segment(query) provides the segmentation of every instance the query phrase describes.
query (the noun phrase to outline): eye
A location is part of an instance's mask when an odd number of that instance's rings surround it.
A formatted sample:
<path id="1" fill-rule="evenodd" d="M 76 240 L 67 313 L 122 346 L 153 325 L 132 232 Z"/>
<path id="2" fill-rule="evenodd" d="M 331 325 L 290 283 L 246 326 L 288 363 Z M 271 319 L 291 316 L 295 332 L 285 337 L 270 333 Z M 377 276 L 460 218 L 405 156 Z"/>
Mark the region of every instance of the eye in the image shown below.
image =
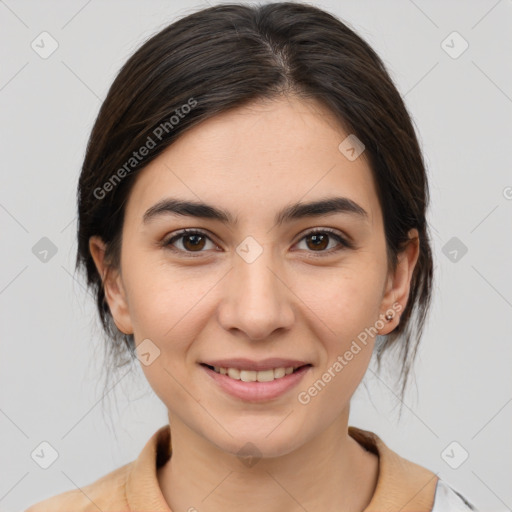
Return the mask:
<path id="1" fill-rule="evenodd" d="M 313 249 L 307 252 L 315 252 L 320 253 L 318 256 L 328 255 L 343 249 L 344 248 L 353 248 L 353 244 L 345 239 L 334 230 L 327 228 L 316 229 L 307 233 L 300 241 L 305 240 L 306 246 L 306 250 Z M 338 247 L 328 251 L 325 250 L 329 245 L 332 240 L 336 240 L 338 243 Z"/>
<path id="2" fill-rule="evenodd" d="M 353 244 L 345 239 L 334 230 L 327 228 L 311 230 L 303 236 L 299 243 L 306 239 L 306 249 L 308 252 L 321 253 L 317 256 L 329 255 L 345 248 L 354 248 Z M 194 229 L 184 229 L 162 243 L 163 246 L 169 248 L 175 252 L 184 253 L 190 256 L 195 256 L 191 253 L 202 253 L 204 248 L 208 249 L 207 244 L 211 243 L 211 248 L 215 249 L 216 245 L 212 241 L 208 234 L 202 231 Z M 338 241 L 338 247 L 327 251 L 325 250 L 329 245 L 332 240 Z M 182 247 L 174 245 L 177 241 Z"/>
<path id="3" fill-rule="evenodd" d="M 184 229 L 169 239 L 163 242 L 163 245 L 177 252 L 186 253 L 201 253 L 207 244 L 206 241 L 209 241 L 215 249 L 216 245 L 211 240 L 209 236 L 204 232 L 197 230 Z M 172 247 L 177 240 L 181 244 L 181 248 Z"/>

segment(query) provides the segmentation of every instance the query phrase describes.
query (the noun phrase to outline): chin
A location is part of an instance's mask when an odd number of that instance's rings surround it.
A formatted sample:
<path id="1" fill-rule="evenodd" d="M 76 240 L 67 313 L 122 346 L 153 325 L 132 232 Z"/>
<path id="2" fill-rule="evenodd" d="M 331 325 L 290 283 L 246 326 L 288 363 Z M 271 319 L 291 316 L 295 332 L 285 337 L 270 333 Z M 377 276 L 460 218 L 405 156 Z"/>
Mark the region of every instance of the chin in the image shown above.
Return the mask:
<path id="1" fill-rule="evenodd" d="M 278 457 L 286 455 L 301 446 L 304 432 L 299 433 L 283 427 L 283 425 L 279 426 L 279 421 L 272 420 L 259 425 L 254 423 L 246 428 L 239 428 L 231 430 L 227 425 L 226 429 L 233 434 L 233 438 L 223 431 L 222 439 L 210 439 L 219 449 L 243 459 L 247 457 L 264 458 Z"/>

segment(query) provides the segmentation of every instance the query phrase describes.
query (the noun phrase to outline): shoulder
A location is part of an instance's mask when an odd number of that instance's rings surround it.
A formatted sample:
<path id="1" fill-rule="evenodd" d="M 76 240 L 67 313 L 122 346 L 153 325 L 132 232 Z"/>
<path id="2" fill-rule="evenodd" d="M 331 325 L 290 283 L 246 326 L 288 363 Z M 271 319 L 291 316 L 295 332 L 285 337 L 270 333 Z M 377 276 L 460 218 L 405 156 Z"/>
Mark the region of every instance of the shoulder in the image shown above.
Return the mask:
<path id="1" fill-rule="evenodd" d="M 388 510 L 401 510 L 405 512 L 431 512 L 434 501 L 435 490 L 438 479 L 437 475 L 428 469 L 402 457 L 386 445 L 379 436 L 373 432 L 349 426 L 349 434 L 365 448 L 379 456 L 379 468 L 378 477 L 374 493 L 370 502 L 364 512 L 374 512 Z"/>
<path id="2" fill-rule="evenodd" d="M 98 512 L 98 510 L 129 510 L 126 498 L 126 482 L 133 463 L 131 462 L 103 476 L 94 482 L 81 488 L 71 490 L 52 496 L 30 506 L 25 512 Z"/>
<path id="3" fill-rule="evenodd" d="M 158 480 L 158 469 L 170 456 L 171 451 L 170 436 L 170 425 L 165 425 L 156 431 L 147 442 L 137 458 L 131 462 L 103 476 L 89 485 L 52 496 L 29 507 L 25 512 L 114 512 L 149 509 L 170 512 L 160 490 Z"/>
<path id="4" fill-rule="evenodd" d="M 478 512 L 476 508 L 461 494 L 455 490 L 445 482 L 443 480 L 439 479 L 437 483 L 433 507 L 431 512 Z"/>
<path id="5" fill-rule="evenodd" d="M 431 512 L 478 512 L 474 505 L 460 493 L 454 489 L 430 470 L 402 457 L 387 446 L 377 435 L 372 432 L 349 426 L 349 434 L 365 448 L 379 455 L 379 473 L 376 489 L 370 503 L 365 511 L 372 512 L 386 510 L 393 510 Z"/>

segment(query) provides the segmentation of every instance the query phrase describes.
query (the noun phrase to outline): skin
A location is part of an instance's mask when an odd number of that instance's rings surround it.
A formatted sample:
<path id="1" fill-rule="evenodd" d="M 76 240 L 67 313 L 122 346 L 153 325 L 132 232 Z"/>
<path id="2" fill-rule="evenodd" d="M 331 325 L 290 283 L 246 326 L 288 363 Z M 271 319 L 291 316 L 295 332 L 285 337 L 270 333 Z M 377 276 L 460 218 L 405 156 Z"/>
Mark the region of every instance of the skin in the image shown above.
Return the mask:
<path id="1" fill-rule="evenodd" d="M 292 97 L 257 103 L 221 114 L 189 130 L 138 175 L 126 206 L 120 269 L 106 269 L 103 242 L 95 236 L 90 239 L 90 250 L 104 283 L 106 297 L 117 326 L 122 332 L 134 334 L 136 344 L 148 338 L 162 351 L 152 364 L 141 366 L 151 386 L 167 408 L 172 435 L 172 457 L 157 473 L 162 492 L 172 511 L 195 509 L 208 512 L 243 509 L 247 511 L 362 511 L 371 500 L 378 478 L 378 457 L 363 449 L 348 433 L 350 399 L 367 370 L 374 344 L 374 338 L 305 406 L 297 400 L 298 393 L 311 387 L 366 327 L 374 326 L 392 306 L 405 308 L 419 248 L 416 229 L 411 231 L 409 243 L 394 274 L 388 273 L 382 213 L 365 153 L 351 162 L 337 148 L 347 134 L 321 104 Z M 198 362 L 235 356 L 258 360 L 269 357 L 298 358 L 313 365 L 297 387 L 265 403 L 251 403 L 229 396 L 213 382 Z M 142 214 L 165 196 L 200 201 L 226 209 L 238 218 L 238 224 L 230 227 L 220 221 L 168 215 L 143 225 Z M 300 219 L 278 226 L 274 222 L 275 212 L 292 203 L 322 199 L 336 195 L 351 198 L 370 214 L 367 222 L 345 212 Z M 355 241 L 356 249 L 343 248 L 334 237 L 318 250 L 304 232 L 313 228 L 331 228 Z M 189 236 L 174 241 L 175 252 L 161 244 L 182 228 L 198 228 L 209 235 L 196 250 Z M 264 252 L 250 264 L 236 253 L 237 247 L 248 236 L 254 237 Z M 261 452 L 261 459 L 250 468 L 243 464 L 236 452 L 249 441 Z M 378 334 L 388 334 L 399 323 L 399 313 L 381 327 Z"/>

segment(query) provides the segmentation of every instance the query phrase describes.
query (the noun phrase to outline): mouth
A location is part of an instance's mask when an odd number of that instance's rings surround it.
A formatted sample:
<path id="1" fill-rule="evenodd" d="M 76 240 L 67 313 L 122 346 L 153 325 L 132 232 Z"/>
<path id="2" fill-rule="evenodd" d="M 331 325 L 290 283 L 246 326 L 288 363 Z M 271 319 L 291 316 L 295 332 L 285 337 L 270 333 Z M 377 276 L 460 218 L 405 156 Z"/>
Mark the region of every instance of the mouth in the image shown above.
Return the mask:
<path id="1" fill-rule="evenodd" d="M 279 367 L 262 370 L 250 370 L 231 367 L 223 367 L 210 365 L 202 362 L 201 365 L 213 371 L 218 374 L 227 376 L 228 378 L 245 382 L 271 382 L 275 380 L 281 379 L 289 375 L 298 371 L 303 368 L 313 366 L 310 364 L 306 364 L 298 366 Z"/>
<path id="2" fill-rule="evenodd" d="M 283 396 L 300 382 L 313 366 L 312 364 L 303 364 L 296 366 L 279 366 L 258 370 L 213 365 L 205 363 L 200 363 L 207 377 L 216 384 L 216 388 L 231 397 L 248 402 L 263 402 L 277 399 Z"/>

